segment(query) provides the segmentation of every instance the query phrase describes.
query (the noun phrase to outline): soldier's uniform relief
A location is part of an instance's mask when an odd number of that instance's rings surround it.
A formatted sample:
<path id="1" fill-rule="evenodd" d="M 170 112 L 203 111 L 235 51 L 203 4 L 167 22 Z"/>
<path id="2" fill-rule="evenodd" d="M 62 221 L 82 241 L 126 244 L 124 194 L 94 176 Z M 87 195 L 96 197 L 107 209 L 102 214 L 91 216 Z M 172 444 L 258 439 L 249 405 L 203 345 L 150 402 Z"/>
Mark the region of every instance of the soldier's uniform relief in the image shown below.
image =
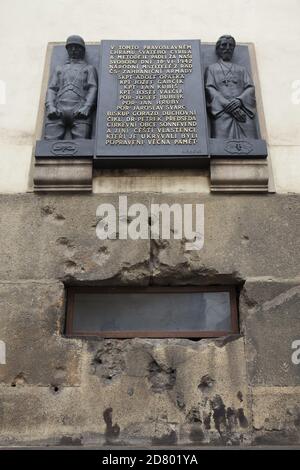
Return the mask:
<path id="1" fill-rule="evenodd" d="M 55 70 L 50 79 L 46 97 L 46 113 L 45 134 L 44 138 L 47 140 L 57 140 L 64 139 L 68 130 L 72 139 L 89 139 L 91 135 L 92 117 L 92 113 L 96 104 L 97 94 L 97 73 L 95 67 L 89 64 L 84 60 L 85 54 L 85 44 L 83 39 L 79 36 L 72 35 L 67 39 L 66 46 L 69 58 L 66 64 L 56 66 Z"/>

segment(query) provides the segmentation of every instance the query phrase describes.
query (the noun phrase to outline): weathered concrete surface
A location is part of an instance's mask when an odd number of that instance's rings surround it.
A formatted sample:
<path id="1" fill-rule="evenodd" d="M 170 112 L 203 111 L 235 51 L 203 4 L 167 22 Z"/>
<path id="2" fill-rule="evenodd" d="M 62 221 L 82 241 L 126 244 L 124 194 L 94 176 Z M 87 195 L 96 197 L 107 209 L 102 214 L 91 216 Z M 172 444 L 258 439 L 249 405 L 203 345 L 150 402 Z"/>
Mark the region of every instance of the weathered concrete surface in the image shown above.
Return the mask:
<path id="1" fill-rule="evenodd" d="M 275 282 L 264 280 L 253 280 L 245 284 L 241 294 L 240 303 L 240 310 L 241 328 L 245 336 L 247 366 L 250 384 L 254 386 L 280 386 L 284 387 L 300 385 L 300 366 L 292 363 L 292 344 L 294 340 L 300 339 L 300 279 L 295 279 L 294 282 Z"/>
<path id="2" fill-rule="evenodd" d="M 54 283 L 38 281 L 34 282 L 23 281 L 14 283 L 0 283 L 0 337 L 6 344 L 6 365 L 0 366 L 0 383 L 5 383 L 12 387 L 23 385 L 51 386 L 54 388 L 63 385 L 75 386 L 80 384 L 80 370 L 81 342 L 74 339 L 67 339 L 62 337 L 65 319 L 64 312 L 65 305 L 64 298 L 64 286 L 60 283 Z"/>
<path id="3" fill-rule="evenodd" d="M 34 443 L 63 444 L 67 436 L 75 443 L 104 445 L 103 443 L 120 445 L 149 444 L 157 445 L 186 444 L 202 445 L 206 443 L 221 444 L 246 444 L 249 440 L 251 420 L 246 379 L 243 339 L 238 336 L 227 342 L 220 340 L 204 340 L 197 342 L 186 340 L 145 340 L 139 339 L 122 341 L 108 340 L 88 342 L 82 356 L 83 363 L 81 387 L 59 387 L 58 392 L 49 387 L 36 387 L 19 383 L 13 388 L 2 385 L 0 389 L 1 403 L 1 444 L 11 443 Z"/>
<path id="4" fill-rule="evenodd" d="M 255 387 L 252 392 L 253 402 L 253 410 L 254 444 L 269 444 L 286 445 L 299 444 L 300 438 L 300 387 Z"/>
<path id="5" fill-rule="evenodd" d="M 1 230 L 2 262 L 0 270 L 0 279 L 49 279 L 58 278 L 67 281 L 79 280 L 91 282 L 108 280 L 126 284 L 131 281 L 130 268 L 138 268 L 139 273 L 138 280 L 149 277 L 149 240 L 117 240 L 101 241 L 96 236 L 96 225 L 99 220 L 96 216 L 96 210 L 99 204 L 108 202 L 118 207 L 118 198 L 113 196 L 109 198 L 98 197 L 62 195 L 53 197 L 29 195 L 17 196 L 13 203 L 12 197 L 2 197 L 0 203 L 2 208 L 1 221 Z M 140 196 L 137 201 L 147 204 L 147 198 Z M 131 205 L 131 198 L 127 198 Z"/>
<path id="6" fill-rule="evenodd" d="M 151 203 L 175 203 L 183 204 L 200 203 L 205 205 L 205 241 L 202 251 L 185 251 L 185 240 L 153 241 L 150 248 L 150 240 L 111 240 L 103 242 L 97 238 L 95 228 L 97 223 L 96 210 L 99 204 L 107 202 L 118 206 L 118 197 L 110 195 L 70 195 L 44 196 L 28 195 L 1 196 L 0 207 L 1 230 L 0 235 L 1 254 L 0 279 L 12 280 L 19 279 L 53 279 L 87 281 L 104 281 L 120 283 L 136 282 L 141 284 L 149 282 L 149 276 L 156 283 L 165 283 L 172 276 L 172 282 L 220 282 L 218 275 L 227 275 L 231 278 L 244 280 L 250 277 L 266 276 L 291 279 L 299 274 L 295 256 L 299 251 L 299 242 L 297 218 L 299 214 L 299 204 L 297 196 L 237 196 L 233 197 L 188 195 L 147 195 L 136 194 L 128 197 L 128 205 L 138 202 L 147 206 Z M 134 280 L 129 271 L 138 272 Z"/>
<path id="7" fill-rule="evenodd" d="M 127 203 L 142 202 L 148 207 L 150 203 L 201 203 L 205 205 L 205 241 L 202 251 L 185 251 L 185 240 L 117 240 L 100 241 L 96 236 L 96 208 L 102 202 L 118 204 L 118 199 L 111 195 L 40 196 L 28 194 L 2 197 L 0 203 L 1 224 L 0 239 L 0 339 L 7 343 L 7 365 L 0 365 L 0 414 L 1 444 L 38 445 L 197 445 L 243 445 L 264 443 L 285 444 L 299 443 L 299 366 L 292 363 L 292 340 L 300 339 L 299 320 L 299 260 L 297 215 L 299 211 L 299 200 L 296 196 L 234 197 L 183 195 L 131 194 Z M 65 305 L 64 284 L 134 285 L 219 284 L 223 282 L 238 285 L 240 292 L 240 313 L 241 335 L 215 340 L 190 341 L 186 340 L 79 340 L 64 338 Z"/>

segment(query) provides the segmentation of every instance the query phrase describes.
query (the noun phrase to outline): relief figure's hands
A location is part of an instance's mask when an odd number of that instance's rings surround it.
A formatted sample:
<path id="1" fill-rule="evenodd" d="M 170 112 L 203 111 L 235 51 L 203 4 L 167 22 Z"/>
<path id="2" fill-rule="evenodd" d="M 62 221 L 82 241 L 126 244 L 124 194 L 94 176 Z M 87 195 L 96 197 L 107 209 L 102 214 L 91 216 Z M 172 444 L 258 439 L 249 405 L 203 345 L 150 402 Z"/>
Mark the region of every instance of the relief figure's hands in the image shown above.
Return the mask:
<path id="1" fill-rule="evenodd" d="M 242 104 L 240 99 L 236 98 L 232 99 L 234 100 L 229 101 L 231 102 L 225 107 L 225 112 L 231 113 L 235 110 L 241 107 Z"/>
<path id="2" fill-rule="evenodd" d="M 87 119 L 90 114 L 91 110 L 91 107 L 88 105 L 83 105 L 79 107 L 73 114 L 74 117 L 82 119 Z"/>
<path id="3" fill-rule="evenodd" d="M 62 114 L 55 106 L 50 106 L 47 111 L 47 117 L 52 120 L 60 118 Z"/>
<path id="4" fill-rule="evenodd" d="M 242 122 L 246 122 L 247 117 L 245 112 L 239 108 L 236 109 L 232 111 L 232 113 L 233 116 L 237 121 Z"/>

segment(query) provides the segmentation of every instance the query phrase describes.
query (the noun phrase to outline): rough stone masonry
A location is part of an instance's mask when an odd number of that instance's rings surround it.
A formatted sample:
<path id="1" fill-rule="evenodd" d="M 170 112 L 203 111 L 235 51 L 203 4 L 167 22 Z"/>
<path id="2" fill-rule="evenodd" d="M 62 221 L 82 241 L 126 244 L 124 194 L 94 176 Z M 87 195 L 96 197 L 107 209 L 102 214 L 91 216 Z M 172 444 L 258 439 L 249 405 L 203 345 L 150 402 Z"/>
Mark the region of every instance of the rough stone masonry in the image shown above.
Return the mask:
<path id="1" fill-rule="evenodd" d="M 300 284 L 299 279 L 299 197 L 290 195 L 246 196 L 184 195 L 130 194 L 128 203 L 201 203 L 205 205 L 205 242 L 202 251 L 185 252 L 185 240 L 118 240 L 100 241 L 95 234 L 97 205 L 104 202 L 117 203 L 117 195 L 38 195 L 29 193 L 20 195 L 2 195 L 0 202 L 1 225 L 0 238 L 1 255 L 0 272 L 0 337 L 7 345 L 6 365 L 0 365 L 0 445 L 154 445 L 223 445 L 300 444 L 300 365 L 293 365 L 291 343 L 300 338 L 299 307 Z M 65 338 L 64 334 L 65 312 L 65 286 L 72 285 L 146 286 L 151 285 L 205 285 L 209 284 L 235 284 L 239 291 L 239 310 L 240 334 L 217 339 L 192 341 L 185 339 L 145 339 L 115 340 Z"/>

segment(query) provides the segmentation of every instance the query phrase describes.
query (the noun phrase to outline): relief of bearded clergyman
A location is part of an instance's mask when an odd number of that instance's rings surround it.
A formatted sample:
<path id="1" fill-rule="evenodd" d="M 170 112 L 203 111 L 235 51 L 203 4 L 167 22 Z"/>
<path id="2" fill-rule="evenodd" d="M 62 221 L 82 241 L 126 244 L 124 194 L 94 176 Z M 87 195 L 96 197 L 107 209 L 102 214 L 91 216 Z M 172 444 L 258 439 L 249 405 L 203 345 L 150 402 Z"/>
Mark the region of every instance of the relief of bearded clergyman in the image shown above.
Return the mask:
<path id="1" fill-rule="evenodd" d="M 231 36 L 226 35 L 220 37 L 216 44 L 216 53 L 219 58 L 219 61 L 207 67 L 205 74 L 205 84 L 207 104 L 207 108 L 211 118 L 211 137 L 215 138 L 226 139 L 230 138 L 237 139 L 251 138 L 256 139 L 257 133 L 255 119 L 256 110 L 255 89 L 251 78 L 246 68 L 231 61 L 236 44 L 235 39 Z"/>
<path id="2" fill-rule="evenodd" d="M 91 135 L 92 119 L 93 110 L 96 105 L 97 93 L 97 73 L 95 67 L 89 64 L 84 60 L 85 54 L 85 41 L 79 36 L 74 35 L 67 38 L 66 47 L 69 58 L 65 64 L 57 66 L 53 74 L 50 79 L 46 97 L 46 109 L 45 140 L 63 140 L 66 136 L 68 130 L 72 139 L 89 139 Z"/>

